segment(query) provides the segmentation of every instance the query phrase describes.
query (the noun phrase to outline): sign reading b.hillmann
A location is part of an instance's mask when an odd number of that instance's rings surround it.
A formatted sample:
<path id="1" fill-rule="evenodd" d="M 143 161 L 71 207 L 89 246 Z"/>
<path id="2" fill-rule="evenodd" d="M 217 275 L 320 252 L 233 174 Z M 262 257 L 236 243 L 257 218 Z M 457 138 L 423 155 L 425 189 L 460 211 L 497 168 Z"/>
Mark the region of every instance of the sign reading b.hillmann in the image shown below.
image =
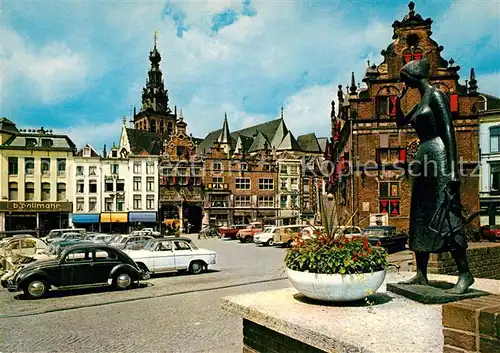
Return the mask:
<path id="1" fill-rule="evenodd" d="M 8 201 L 6 202 L 0 202 L 0 212 L 64 212 L 72 212 L 72 202 L 47 202 L 25 201 Z"/>

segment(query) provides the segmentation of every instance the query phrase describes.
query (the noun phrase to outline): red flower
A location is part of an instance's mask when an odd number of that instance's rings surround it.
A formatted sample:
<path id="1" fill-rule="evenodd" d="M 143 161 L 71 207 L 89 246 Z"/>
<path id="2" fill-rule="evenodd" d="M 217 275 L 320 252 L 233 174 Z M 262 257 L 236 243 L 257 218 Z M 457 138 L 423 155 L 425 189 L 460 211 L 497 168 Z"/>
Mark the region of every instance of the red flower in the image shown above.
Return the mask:
<path id="1" fill-rule="evenodd" d="M 357 261 L 358 259 L 355 255 L 353 258 L 353 261 Z"/>
<path id="2" fill-rule="evenodd" d="M 363 240 L 363 247 L 365 250 L 368 249 L 369 242 L 367 237 L 366 236 Z"/>
<path id="3" fill-rule="evenodd" d="M 372 252 L 371 248 L 368 248 L 367 251 L 368 255 L 369 254 Z"/>

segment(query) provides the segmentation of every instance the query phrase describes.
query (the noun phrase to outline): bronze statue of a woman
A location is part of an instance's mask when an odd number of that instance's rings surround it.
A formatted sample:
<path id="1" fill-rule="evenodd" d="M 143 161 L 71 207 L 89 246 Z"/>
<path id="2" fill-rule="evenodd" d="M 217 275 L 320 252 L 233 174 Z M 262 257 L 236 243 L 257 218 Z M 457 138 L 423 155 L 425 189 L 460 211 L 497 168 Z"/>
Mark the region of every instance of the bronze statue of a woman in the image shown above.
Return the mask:
<path id="1" fill-rule="evenodd" d="M 454 294 L 463 294 L 474 282 L 468 263 L 466 254 L 467 244 L 464 226 L 467 221 L 462 215 L 462 208 L 460 200 L 460 183 L 457 159 L 455 134 L 449 107 L 449 100 L 445 93 L 431 85 L 429 81 L 429 62 L 425 59 L 408 62 L 401 70 L 400 77 L 406 85 L 396 100 L 397 122 L 399 127 L 410 124 L 416 131 L 420 144 L 414 160 L 411 164 L 409 172 L 412 179 L 412 188 L 409 233 L 409 247 L 416 253 L 417 271 L 415 277 L 401 284 L 428 284 L 427 267 L 430 253 L 451 252 L 459 271 L 459 279 L 455 286 L 447 291 Z M 402 112 L 401 101 L 409 88 L 417 88 L 422 98 L 407 115 Z"/>

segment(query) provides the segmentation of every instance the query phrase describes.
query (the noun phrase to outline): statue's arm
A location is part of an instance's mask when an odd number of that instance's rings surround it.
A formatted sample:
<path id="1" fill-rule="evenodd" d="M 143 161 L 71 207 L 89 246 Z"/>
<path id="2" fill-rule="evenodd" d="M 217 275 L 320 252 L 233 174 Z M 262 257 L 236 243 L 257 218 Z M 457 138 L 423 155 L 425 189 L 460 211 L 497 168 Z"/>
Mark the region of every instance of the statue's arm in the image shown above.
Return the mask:
<path id="1" fill-rule="evenodd" d="M 437 126 L 439 135 L 445 144 L 449 168 L 451 175 L 451 180 L 455 182 L 459 181 L 459 177 L 457 161 L 456 140 L 451 114 L 449 107 L 449 102 L 448 98 L 444 92 L 437 90 L 433 95 L 430 104 L 433 111 Z"/>
<path id="2" fill-rule="evenodd" d="M 405 95 L 408 89 L 404 88 L 402 92 L 396 99 L 396 122 L 398 127 L 403 127 L 409 124 L 410 124 L 411 120 L 417 109 L 418 104 L 415 105 L 408 114 L 405 114 L 402 110 L 401 105 L 401 101 Z"/>

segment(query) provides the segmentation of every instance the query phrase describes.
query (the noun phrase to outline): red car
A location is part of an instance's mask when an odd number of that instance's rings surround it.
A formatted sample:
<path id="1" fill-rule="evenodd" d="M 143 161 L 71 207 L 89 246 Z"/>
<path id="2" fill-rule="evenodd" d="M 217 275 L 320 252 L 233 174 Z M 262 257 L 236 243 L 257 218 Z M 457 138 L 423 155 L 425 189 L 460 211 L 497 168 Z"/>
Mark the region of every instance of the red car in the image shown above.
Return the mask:
<path id="1" fill-rule="evenodd" d="M 236 239 L 237 234 L 240 229 L 244 229 L 248 227 L 249 226 L 244 224 L 242 225 L 237 225 L 223 226 L 219 227 L 219 233 L 222 239 L 223 238 L 227 238 Z"/>
<path id="2" fill-rule="evenodd" d="M 495 241 L 500 238 L 500 225 L 488 225 L 481 227 L 481 235 L 482 237 L 491 241 Z"/>

